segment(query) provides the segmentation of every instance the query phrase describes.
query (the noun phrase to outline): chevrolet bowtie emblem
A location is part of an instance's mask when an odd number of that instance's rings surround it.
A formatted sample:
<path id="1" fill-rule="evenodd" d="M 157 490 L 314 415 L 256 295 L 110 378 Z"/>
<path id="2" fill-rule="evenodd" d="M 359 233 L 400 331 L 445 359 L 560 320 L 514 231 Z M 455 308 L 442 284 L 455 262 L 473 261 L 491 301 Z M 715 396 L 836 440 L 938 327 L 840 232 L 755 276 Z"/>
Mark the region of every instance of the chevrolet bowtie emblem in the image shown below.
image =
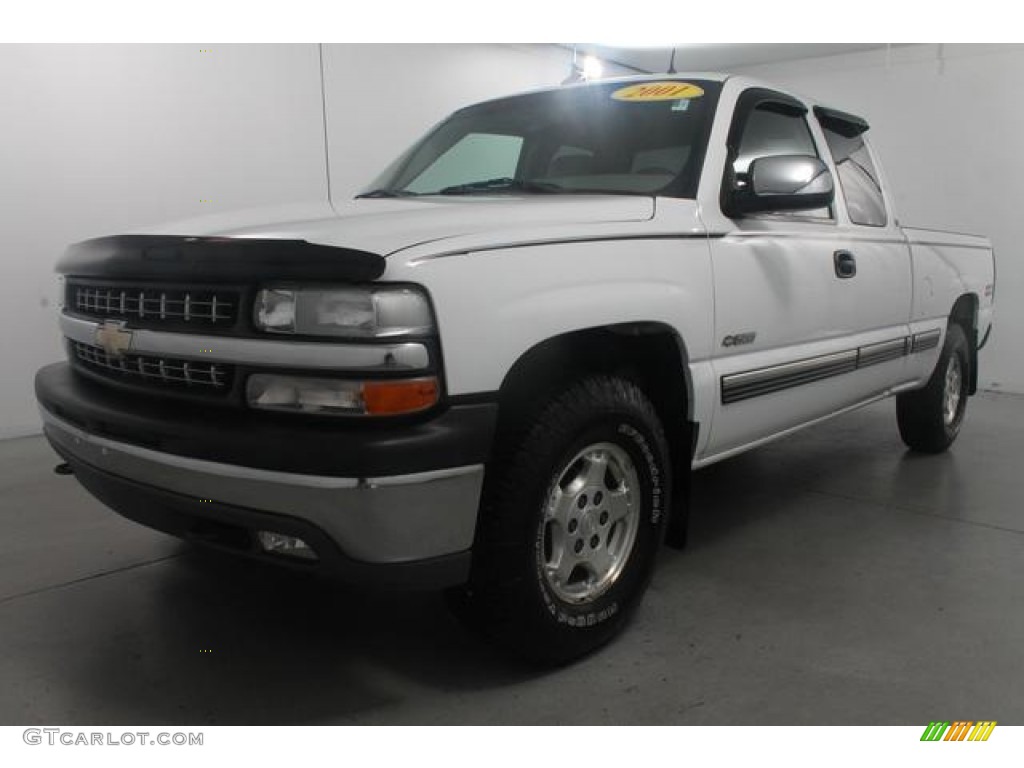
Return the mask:
<path id="1" fill-rule="evenodd" d="M 124 321 L 117 321 L 107 320 L 97 327 L 95 333 L 95 341 L 97 345 L 103 348 L 107 355 L 117 358 L 121 356 L 130 349 L 133 335 L 131 331 L 124 329 Z"/>

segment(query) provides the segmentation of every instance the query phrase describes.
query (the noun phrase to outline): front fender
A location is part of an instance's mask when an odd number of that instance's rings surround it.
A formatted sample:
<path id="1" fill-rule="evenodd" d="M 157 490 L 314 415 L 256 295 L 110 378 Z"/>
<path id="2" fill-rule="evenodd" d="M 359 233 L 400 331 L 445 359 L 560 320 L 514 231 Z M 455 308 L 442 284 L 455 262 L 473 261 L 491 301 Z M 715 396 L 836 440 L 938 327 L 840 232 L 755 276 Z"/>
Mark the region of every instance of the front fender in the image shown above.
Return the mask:
<path id="1" fill-rule="evenodd" d="M 497 391 L 515 361 L 538 343 L 562 334 L 598 326 L 646 322 L 660 323 L 674 329 L 686 342 L 691 364 L 710 358 L 713 328 L 710 252 L 705 238 L 682 237 L 660 239 L 557 243 L 454 255 L 425 261 L 417 265 L 415 279 L 426 285 L 434 300 L 441 335 L 448 392 L 455 395 Z"/>

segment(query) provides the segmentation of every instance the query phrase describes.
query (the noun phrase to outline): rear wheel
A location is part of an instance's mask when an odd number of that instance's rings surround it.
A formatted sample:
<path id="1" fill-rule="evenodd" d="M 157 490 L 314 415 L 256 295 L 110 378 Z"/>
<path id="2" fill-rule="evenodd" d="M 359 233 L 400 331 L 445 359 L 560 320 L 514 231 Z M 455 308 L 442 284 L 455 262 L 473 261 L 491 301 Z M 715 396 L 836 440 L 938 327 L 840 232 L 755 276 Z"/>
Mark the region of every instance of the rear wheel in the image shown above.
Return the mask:
<path id="1" fill-rule="evenodd" d="M 570 387 L 544 408 L 526 430 L 499 447 L 488 469 L 470 584 L 452 595 L 457 614 L 489 639 L 517 655 L 545 663 L 563 663 L 582 656 L 609 641 L 627 622 L 649 583 L 664 527 L 668 497 L 668 450 L 660 422 L 650 401 L 636 385 L 623 379 L 603 376 L 591 378 Z"/>
<path id="2" fill-rule="evenodd" d="M 901 394 L 897 398 L 897 417 L 900 434 L 907 446 L 914 450 L 929 453 L 938 453 L 947 449 L 957 437 L 965 415 L 969 366 L 969 350 L 966 335 L 959 324 L 951 324 L 947 330 L 942 352 L 927 385 L 922 389 Z"/>

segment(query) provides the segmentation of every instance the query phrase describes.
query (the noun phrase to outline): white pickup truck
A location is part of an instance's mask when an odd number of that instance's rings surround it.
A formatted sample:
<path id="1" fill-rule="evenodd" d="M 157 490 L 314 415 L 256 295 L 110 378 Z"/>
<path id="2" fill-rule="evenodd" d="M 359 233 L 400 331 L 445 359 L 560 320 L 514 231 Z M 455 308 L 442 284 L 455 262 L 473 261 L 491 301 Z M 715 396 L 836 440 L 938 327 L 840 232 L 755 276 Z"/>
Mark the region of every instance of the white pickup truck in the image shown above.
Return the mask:
<path id="1" fill-rule="evenodd" d="M 661 543 L 681 544 L 685 531 L 689 472 L 892 394 L 901 435 L 913 451 L 941 452 L 955 440 L 977 380 L 977 353 L 990 334 L 995 264 L 986 238 L 899 227 L 864 119 L 746 78 L 714 75 L 672 75 L 581 84 L 498 99 L 459 110 L 398 159 L 358 198 L 314 219 L 258 214 L 195 221 L 72 245 L 57 268 L 67 284 L 60 323 L 70 360 L 41 369 L 35 383 L 46 435 L 85 488 L 121 514 L 155 528 L 223 548 L 372 584 L 447 588 L 453 606 L 473 627 L 515 652 L 548 662 L 564 662 L 598 647 L 618 632 L 643 597 Z"/>

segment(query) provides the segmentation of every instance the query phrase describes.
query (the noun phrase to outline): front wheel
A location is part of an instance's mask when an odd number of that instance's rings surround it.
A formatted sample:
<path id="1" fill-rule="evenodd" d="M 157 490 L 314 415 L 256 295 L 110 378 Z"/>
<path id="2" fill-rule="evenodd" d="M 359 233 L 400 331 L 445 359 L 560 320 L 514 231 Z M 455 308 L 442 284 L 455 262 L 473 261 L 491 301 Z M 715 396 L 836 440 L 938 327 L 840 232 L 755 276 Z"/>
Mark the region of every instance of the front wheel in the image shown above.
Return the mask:
<path id="1" fill-rule="evenodd" d="M 508 651 L 544 663 L 565 663 L 604 645 L 621 629 L 639 603 L 650 580 L 668 509 L 669 457 L 664 433 L 654 408 L 639 386 L 623 379 L 603 376 L 587 379 L 569 388 L 545 407 L 521 436 L 500 447 L 488 469 L 470 584 L 453 595 L 452 605 L 463 619 Z"/>
<path id="2" fill-rule="evenodd" d="M 897 398 L 897 416 L 900 435 L 907 446 L 914 450 L 929 453 L 938 453 L 946 450 L 956 439 L 965 415 L 968 388 L 969 354 L 967 339 L 961 326 L 957 324 L 950 324 L 947 329 L 944 345 L 935 369 L 926 386 L 922 389 L 900 394 Z"/>

